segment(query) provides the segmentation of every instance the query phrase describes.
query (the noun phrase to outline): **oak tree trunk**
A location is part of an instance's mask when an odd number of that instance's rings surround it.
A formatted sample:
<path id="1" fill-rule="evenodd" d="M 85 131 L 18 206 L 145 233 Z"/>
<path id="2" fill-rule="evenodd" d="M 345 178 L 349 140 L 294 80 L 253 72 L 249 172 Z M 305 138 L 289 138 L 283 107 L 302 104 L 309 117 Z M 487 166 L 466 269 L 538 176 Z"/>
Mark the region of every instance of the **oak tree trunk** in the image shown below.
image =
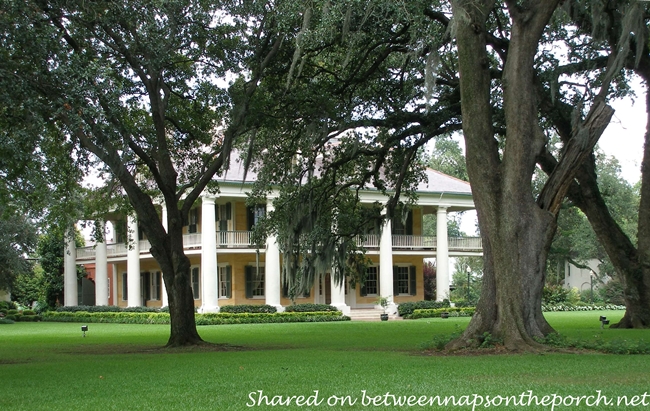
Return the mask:
<path id="1" fill-rule="evenodd" d="M 479 344 L 485 333 L 489 333 L 492 339 L 501 340 L 506 348 L 513 350 L 537 350 L 540 346 L 533 338 L 544 336 L 553 331 L 541 313 L 541 297 L 545 276 L 546 258 L 556 226 L 556 215 L 536 203 L 531 191 L 531 181 L 537 153 L 542 150 L 544 143 L 537 119 L 537 105 L 533 89 L 534 79 L 533 62 L 539 39 L 548 20 L 557 5 L 557 1 L 542 1 L 525 10 L 514 4 L 509 4 L 513 22 L 511 38 L 502 78 L 504 106 L 507 132 L 505 149 L 501 155 L 494 136 L 491 100 L 490 60 L 486 48 L 486 21 L 494 2 L 458 1 L 453 4 L 457 30 L 463 126 L 467 152 L 467 167 L 477 211 L 484 248 L 484 274 L 482 294 L 476 312 L 464 334 L 447 347 L 452 349 Z"/>

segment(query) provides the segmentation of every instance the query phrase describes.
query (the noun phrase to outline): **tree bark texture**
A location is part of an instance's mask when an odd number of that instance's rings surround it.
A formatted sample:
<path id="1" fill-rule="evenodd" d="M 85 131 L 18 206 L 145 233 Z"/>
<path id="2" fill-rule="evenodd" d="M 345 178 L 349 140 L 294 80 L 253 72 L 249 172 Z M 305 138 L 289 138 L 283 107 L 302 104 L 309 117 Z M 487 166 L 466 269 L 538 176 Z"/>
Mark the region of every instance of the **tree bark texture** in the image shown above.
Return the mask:
<path id="1" fill-rule="evenodd" d="M 557 1 L 538 2 L 527 9 L 508 3 L 513 22 L 511 39 L 503 76 L 504 105 L 507 129 L 505 149 L 501 158 L 494 135 L 490 95 L 491 85 L 485 23 L 492 6 L 492 2 L 469 2 L 459 1 L 454 3 L 454 15 L 457 20 L 457 38 L 459 58 L 463 127 L 467 150 L 467 168 L 471 183 L 484 245 L 484 271 L 482 295 L 475 314 L 463 335 L 447 347 L 452 349 L 479 343 L 486 333 L 503 342 L 506 348 L 513 350 L 535 350 L 540 347 L 533 337 L 542 337 L 553 331 L 541 313 L 541 297 L 545 276 L 546 258 L 556 226 L 556 215 L 536 203 L 531 191 L 531 181 L 537 154 L 545 147 L 537 118 L 537 102 L 535 96 L 533 62 L 538 42 L 545 26 L 557 5 Z"/>

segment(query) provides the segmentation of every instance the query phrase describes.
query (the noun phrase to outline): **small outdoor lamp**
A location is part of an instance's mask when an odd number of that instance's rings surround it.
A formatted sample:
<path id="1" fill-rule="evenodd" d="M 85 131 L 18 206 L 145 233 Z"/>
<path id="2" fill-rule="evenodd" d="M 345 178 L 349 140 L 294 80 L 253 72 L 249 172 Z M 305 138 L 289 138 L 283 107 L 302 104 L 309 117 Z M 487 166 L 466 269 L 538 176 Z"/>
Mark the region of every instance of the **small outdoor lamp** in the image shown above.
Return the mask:
<path id="1" fill-rule="evenodd" d="M 83 325 L 81 326 L 81 330 L 83 333 L 83 337 L 87 336 L 86 335 L 87 330 L 88 332 L 88 327 L 87 325 Z"/>
<path id="2" fill-rule="evenodd" d="M 601 315 L 599 319 L 601 323 L 601 329 L 605 328 L 604 327 L 604 325 L 608 325 L 610 321 L 605 318 L 607 317 Z"/>

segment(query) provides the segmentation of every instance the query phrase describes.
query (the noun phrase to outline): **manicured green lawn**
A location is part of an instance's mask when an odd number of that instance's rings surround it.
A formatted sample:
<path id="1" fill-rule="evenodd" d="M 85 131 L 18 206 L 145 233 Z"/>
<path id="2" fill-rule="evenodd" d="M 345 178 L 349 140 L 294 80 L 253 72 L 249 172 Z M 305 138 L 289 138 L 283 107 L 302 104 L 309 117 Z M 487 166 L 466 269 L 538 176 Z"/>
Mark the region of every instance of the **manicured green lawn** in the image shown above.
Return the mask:
<path id="1" fill-rule="evenodd" d="M 598 390 L 614 402 L 612 406 L 585 406 L 583 398 L 580 406 L 518 406 L 494 406 L 489 409 L 571 410 L 578 409 L 650 409 L 650 395 L 644 399 L 647 406 L 616 406 L 617 397 L 640 395 L 650 391 L 650 357 L 644 355 L 628 356 L 592 353 L 568 354 L 453 356 L 426 355 L 419 349 L 437 334 L 447 334 L 463 329 L 469 320 L 463 318 L 364 323 L 358 322 L 210 326 L 198 329 L 206 341 L 242 347 L 224 351 L 173 351 L 160 349 L 168 337 L 168 326 L 146 325 L 92 324 L 86 338 L 82 337 L 79 323 L 19 323 L 0 326 L 0 410 L 151 410 L 342 409 L 408 409 L 471 410 L 473 406 L 393 406 L 391 396 L 468 396 L 471 401 L 475 396 L 519 396 L 529 390 L 541 400 L 544 395 L 557 395 L 556 401 L 574 396 L 594 396 L 592 402 L 597 400 Z M 650 330 L 601 330 L 598 317 L 602 312 L 548 313 L 547 318 L 560 333 L 577 338 L 650 340 Z M 257 405 L 260 389 L 267 396 L 315 395 L 318 390 L 319 406 L 283 406 Z M 357 402 L 352 406 L 327 406 L 327 400 L 336 401 L 335 395 Z M 604 312 L 615 322 L 623 312 Z M 369 396 L 377 396 L 377 406 L 367 403 Z"/>

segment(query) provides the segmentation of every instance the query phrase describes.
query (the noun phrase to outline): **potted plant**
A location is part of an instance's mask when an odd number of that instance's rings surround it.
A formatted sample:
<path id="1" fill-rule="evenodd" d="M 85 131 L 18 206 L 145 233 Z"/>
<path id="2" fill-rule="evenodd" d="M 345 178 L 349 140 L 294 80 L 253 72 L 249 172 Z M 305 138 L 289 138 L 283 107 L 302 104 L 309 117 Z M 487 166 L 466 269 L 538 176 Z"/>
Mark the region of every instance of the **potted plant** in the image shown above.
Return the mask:
<path id="1" fill-rule="evenodd" d="M 383 312 L 380 316 L 381 321 L 387 321 L 388 319 L 388 313 L 386 312 L 387 308 L 390 303 L 390 296 L 388 297 L 384 297 L 380 296 L 377 300 L 377 305 L 381 306 L 383 310 Z"/>

